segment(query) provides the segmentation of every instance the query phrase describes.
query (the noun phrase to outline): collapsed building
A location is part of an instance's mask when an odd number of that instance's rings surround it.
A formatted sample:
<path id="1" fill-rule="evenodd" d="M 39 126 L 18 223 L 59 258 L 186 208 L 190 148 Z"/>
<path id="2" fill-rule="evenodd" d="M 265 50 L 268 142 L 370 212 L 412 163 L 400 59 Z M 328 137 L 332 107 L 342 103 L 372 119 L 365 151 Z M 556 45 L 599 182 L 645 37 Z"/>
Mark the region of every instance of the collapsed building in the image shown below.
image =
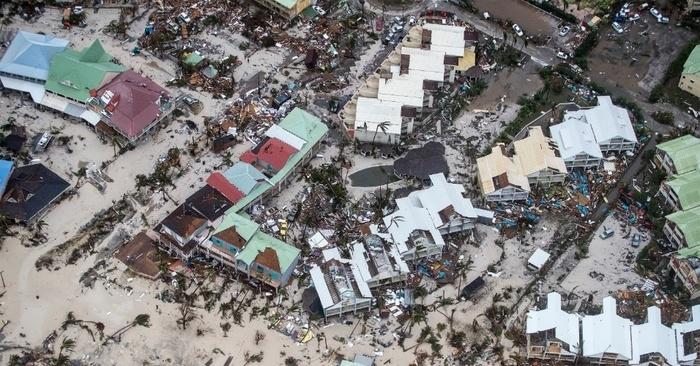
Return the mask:
<path id="1" fill-rule="evenodd" d="M 412 27 L 397 48 L 391 52 L 375 73 L 369 76 L 340 113 L 341 120 L 348 136 L 356 141 L 384 144 L 397 144 L 404 135 L 412 133 L 416 124 L 424 115 L 424 111 L 434 107 L 434 94 L 446 83 L 454 82 L 456 75 L 474 66 L 475 59 L 474 46 L 466 40 L 471 38 L 472 33 L 464 27 L 438 24 L 425 24 Z"/>
<path id="2" fill-rule="evenodd" d="M 647 323 L 638 324 L 617 315 L 617 304 L 615 299 L 611 297 L 604 298 L 601 314 L 583 316 L 562 311 L 561 296 L 557 293 L 549 293 L 546 308 L 541 310 L 530 310 L 527 315 L 526 333 L 528 358 L 557 362 L 575 362 L 580 356 L 586 362 L 593 364 L 615 364 L 646 365 L 650 364 L 679 365 L 688 364 L 697 359 L 696 340 L 700 327 L 700 305 L 693 306 L 691 310 L 691 320 L 687 322 L 675 323 L 669 327 L 661 324 L 661 310 L 655 306 L 647 308 Z"/>
<path id="3" fill-rule="evenodd" d="M 496 202 L 525 200 L 529 195 L 532 186 L 548 186 L 552 184 L 563 183 L 566 176 L 566 168 L 565 163 L 558 153 L 555 145 L 552 140 L 544 136 L 540 126 L 530 127 L 526 137 L 513 143 L 515 152 L 512 157 L 507 156 L 505 145 L 500 144 L 495 147 L 490 154 L 477 159 L 478 179 L 481 190 L 488 201 Z"/>

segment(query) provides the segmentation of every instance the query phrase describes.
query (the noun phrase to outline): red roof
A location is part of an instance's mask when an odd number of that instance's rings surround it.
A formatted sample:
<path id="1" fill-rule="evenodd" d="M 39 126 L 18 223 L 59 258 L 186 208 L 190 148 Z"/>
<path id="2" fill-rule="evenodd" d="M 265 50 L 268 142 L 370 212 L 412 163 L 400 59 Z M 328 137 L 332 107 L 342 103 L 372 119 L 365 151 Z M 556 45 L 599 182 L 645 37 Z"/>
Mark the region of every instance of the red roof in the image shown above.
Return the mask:
<path id="1" fill-rule="evenodd" d="M 239 160 L 246 163 L 253 165 L 256 162 L 257 158 L 255 154 L 252 151 L 248 150 L 239 157 Z"/>
<path id="2" fill-rule="evenodd" d="M 279 171 L 284 167 L 291 155 L 299 151 L 290 145 L 276 138 L 270 138 L 262 145 L 258 151 L 257 156 L 258 159 L 270 165 L 275 171 Z"/>
<path id="3" fill-rule="evenodd" d="M 130 139 L 136 138 L 157 119 L 160 113 L 160 95 L 167 96 L 167 91 L 148 78 L 142 76 L 132 70 L 128 70 L 120 74 L 97 91 L 97 97 L 100 98 L 108 91 L 114 94 L 105 109 L 111 112 L 110 122 L 115 129 Z"/>
<path id="4" fill-rule="evenodd" d="M 213 188 L 224 196 L 234 204 L 238 202 L 242 198 L 246 195 L 239 190 L 239 189 L 228 181 L 225 176 L 218 172 L 214 172 L 208 177 L 207 182 L 208 185 Z"/>

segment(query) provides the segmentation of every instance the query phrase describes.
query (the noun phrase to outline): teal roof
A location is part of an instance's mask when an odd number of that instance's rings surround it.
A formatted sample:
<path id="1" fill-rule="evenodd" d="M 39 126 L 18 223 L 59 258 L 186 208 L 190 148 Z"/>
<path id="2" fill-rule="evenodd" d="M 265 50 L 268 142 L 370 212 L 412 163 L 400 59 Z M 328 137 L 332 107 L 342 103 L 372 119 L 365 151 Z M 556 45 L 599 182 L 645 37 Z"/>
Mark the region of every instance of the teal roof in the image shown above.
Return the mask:
<path id="1" fill-rule="evenodd" d="M 672 160 L 678 174 L 682 174 L 697 169 L 700 161 L 700 139 L 697 138 L 691 135 L 686 135 L 657 145 L 658 149 L 665 152 L 671 160 Z"/>
<path id="2" fill-rule="evenodd" d="M 251 164 L 244 162 L 238 162 L 230 168 L 226 170 L 223 174 L 227 180 L 238 188 L 244 195 L 248 195 L 258 184 L 262 183 L 268 186 L 270 184 L 266 184 L 267 178 L 253 166 Z"/>
<path id="3" fill-rule="evenodd" d="M 681 175 L 677 175 L 668 180 L 666 183 L 675 193 L 679 199 L 682 210 L 688 210 L 700 205 L 700 171 L 693 171 Z"/>
<path id="4" fill-rule="evenodd" d="M 229 214 L 225 215 L 222 221 L 216 229 L 213 235 L 223 231 L 232 227 L 236 228 L 236 231 L 244 240 L 249 241 L 255 234 L 259 230 L 259 225 L 253 221 L 240 215 L 236 214 Z"/>
<path id="5" fill-rule="evenodd" d="M 259 184 L 249 193 L 235 204 L 228 212 L 238 212 L 254 201 L 274 185 L 281 181 L 299 164 L 302 159 L 323 137 L 328 132 L 328 127 L 318 118 L 299 108 L 294 108 L 279 124 L 280 127 L 306 141 L 303 146 L 298 152 L 291 156 L 284 167 L 271 178 L 268 180 L 270 184 Z"/>
<path id="6" fill-rule="evenodd" d="M 45 87 L 50 92 L 80 101 L 87 101 L 90 96 L 90 91 L 101 87 L 106 81 L 108 74 L 119 74 L 127 69 L 123 66 L 110 61 L 114 58 L 102 48 L 100 42 L 96 40 L 87 48 L 79 52 L 68 48 L 57 54 L 52 58 Z"/>
<path id="7" fill-rule="evenodd" d="M 683 74 L 696 74 L 700 73 L 700 44 L 693 49 L 693 50 L 689 56 L 684 64 L 683 69 Z"/>
<path id="8" fill-rule="evenodd" d="M 185 56 L 185 57 L 183 61 L 184 63 L 190 65 L 195 66 L 197 65 L 205 59 L 197 52 L 192 52 Z"/>
<path id="9" fill-rule="evenodd" d="M 267 248 L 273 249 L 276 253 L 279 263 L 281 273 L 284 273 L 293 263 L 300 253 L 300 250 L 295 247 L 269 235 L 259 230 L 259 225 L 244 216 L 234 213 L 229 213 L 224 218 L 221 225 L 216 230 L 217 233 L 235 225 L 237 233 L 247 241 L 244 248 L 236 255 L 236 259 L 243 261 L 246 265 L 250 266 L 257 256 Z"/>
<path id="10" fill-rule="evenodd" d="M 666 216 L 668 220 L 674 223 L 683 234 L 686 240 L 687 248 L 684 248 L 678 251 L 678 255 L 682 257 L 687 257 L 689 256 L 700 257 L 700 207 L 697 207 L 690 210 L 679 211 Z"/>
<path id="11" fill-rule="evenodd" d="M 288 9 L 292 9 L 296 4 L 298 0 L 274 0 L 276 3 Z"/>

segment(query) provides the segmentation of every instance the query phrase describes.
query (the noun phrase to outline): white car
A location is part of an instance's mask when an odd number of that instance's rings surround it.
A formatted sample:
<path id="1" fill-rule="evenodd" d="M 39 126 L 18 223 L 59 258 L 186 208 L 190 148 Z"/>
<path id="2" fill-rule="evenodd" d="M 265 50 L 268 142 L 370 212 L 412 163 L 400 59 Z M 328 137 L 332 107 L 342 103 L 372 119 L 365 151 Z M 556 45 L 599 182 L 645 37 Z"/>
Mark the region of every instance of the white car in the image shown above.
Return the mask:
<path id="1" fill-rule="evenodd" d="M 658 23 L 662 23 L 666 24 L 669 23 L 670 19 L 667 17 L 661 15 L 657 17 L 657 21 Z"/>
<path id="2" fill-rule="evenodd" d="M 613 29 L 618 33 L 623 33 L 624 29 L 621 24 L 620 24 L 617 22 L 613 22 L 612 25 Z"/>
<path id="3" fill-rule="evenodd" d="M 631 21 L 635 21 L 640 19 L 640 15 L 637 13 L 633 14 L 629 17 L 630 22 Z"/>
<path id="4" fill-rule="evenodd" d="M 312 7 L 320 16 L 324 16 L 326 13 L 326 11 L 324 9 L 317 5 L 315 5 Z"/>
<path id="5" fill-rule="evenodd" d="M 563 60 L 567 60 L 568 59 L 568 55 L 565 53 L 561 51 L 558 51 L 556 55 L 556 57 L 557 57 Z"/>
<path id="6" fill-rule="evenodd" d="M 559 32 L 559 36 L 565 36 L 570 32 L 571 28 L 569 26 L 565 26 L 561 28 Z"/>
<path id="7" fill-rule="evenodd" d="M 661 15 L 660 11 L 655 8 L 651 8 L 650 11 L 650 12 L 653 16 L 657 18 Z"/>
<path id="8" fill-rule="evenodd" d="M 518 24 L 513 24 L 512 28 L 516 34 L 517 36 L 522 37 L 524 36 L 524 34 L 522 30 L 519 26 Z"/>

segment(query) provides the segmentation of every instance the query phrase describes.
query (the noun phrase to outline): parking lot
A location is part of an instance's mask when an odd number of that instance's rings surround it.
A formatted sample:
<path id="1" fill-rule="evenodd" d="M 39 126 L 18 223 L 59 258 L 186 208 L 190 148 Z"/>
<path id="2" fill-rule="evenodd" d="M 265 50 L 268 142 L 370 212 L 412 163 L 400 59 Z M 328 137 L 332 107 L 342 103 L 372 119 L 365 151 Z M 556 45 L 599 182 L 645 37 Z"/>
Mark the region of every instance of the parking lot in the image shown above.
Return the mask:
<path id="1" fill-rule="evenodd" d="M 509 20 L 521 26 L 526 34 L 534 35 L 539 34 L 546 36 L 551 36 L 554 30 L 560 22 L 560 20 L 525 2 L 520 0 L 502 0 L 498 1 L 488 0 L 474 0 L 473 5 L 477 7 L 481 12 L 488 12 L 493 16 L 505 20 Z"/>

